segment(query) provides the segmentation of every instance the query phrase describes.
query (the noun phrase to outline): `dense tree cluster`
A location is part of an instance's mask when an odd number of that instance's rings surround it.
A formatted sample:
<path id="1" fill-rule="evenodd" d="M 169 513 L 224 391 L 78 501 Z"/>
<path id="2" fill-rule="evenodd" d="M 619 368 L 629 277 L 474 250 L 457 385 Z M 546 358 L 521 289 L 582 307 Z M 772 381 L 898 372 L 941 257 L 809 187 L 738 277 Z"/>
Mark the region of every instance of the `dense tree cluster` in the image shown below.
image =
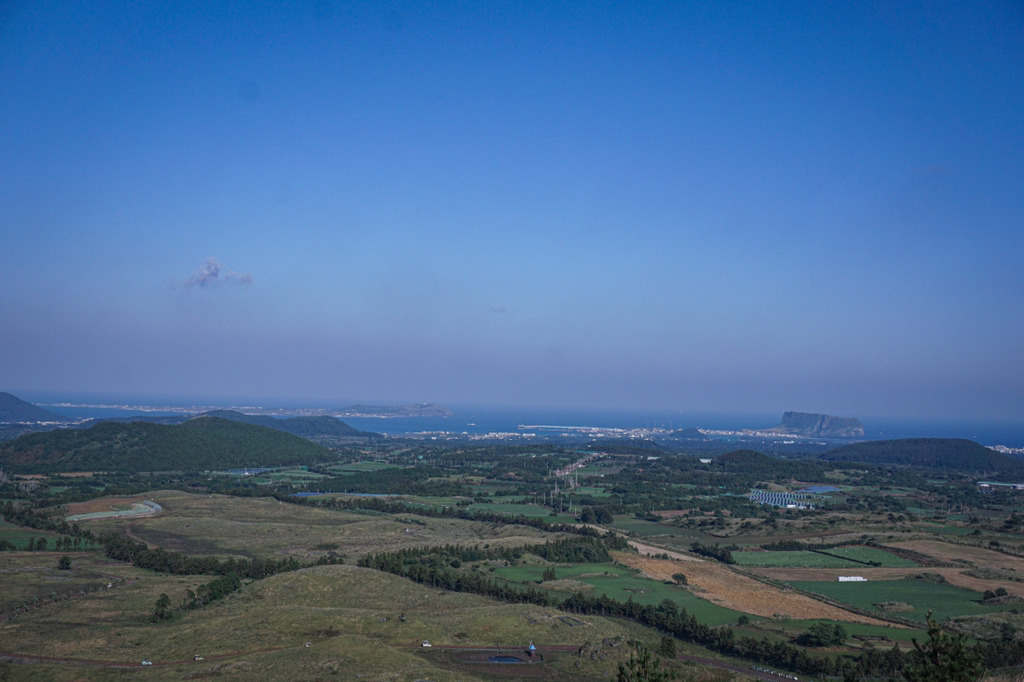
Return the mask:
<path id="1" fill-rule="evenodd" d="M 360 566 L 401 574 L 403 567 L 415 565 L 446 566 L 454 560 L 461 562 L 500 561 L 515 562 L 527 554 L 538 556 L 553 563 L 590 563 L 610 561 L 609 550 L 622 549 L 628 546 L 626 540 L 610 533 L 600 537 L 569 538 L 542 543 L 509 547 L 487 547 L 456 545 L 444 545 L 427 548 L 418 547 L 367 555 L 359 561 Z"/>
<path id="2" fill-rule="evenodd" d="M 731 564 L 735 563 L 734 559 L 730 550 L 721 547 L 717 545 L 708 545 L 695 541 L 690 544 L 690 552 L 711 558 L 726 564 Z"/>
<path id="3" fill-rule="evenodd" d="M 583 507 L 582 511 L 577 518 L 581 523 L 588 523 L 609 524 L 613 522 L 613 516 L 608 506 L 592 506 L 588 505 Z"/>
<path id="4" fill-rule="evenodd" d="M 181 575 L 202 574 L 227 575 L 233 573 L 241 577 L 252 579 L 259 579 L 279 573 L 296 570 L 303 567 L 294 557 L 279 560 L 265 559 L 230 559 L 220 560 L 213 557 L 194 557 L 160 548 L 149 549 L 146 544 L 137 542 L 113 533 L 109 533 L 99 536 L 107 557 L 155 571 Z M 339 563 L 337 558 L 328 556 L 320 559 L 317 564 Z"/>
<path id="5" fill-rule="evenodd" d="M 212 602 L 223 598 L 241 588 L 242 584 L 240 577 L 234 571 L 198 586 L 195 591 L 188 589 L 185 597 L 177 609 L 173 608 L 170 598 L 165 594 L 161 594 L 156 603 L 152 619 L 156 621 L 173 619 L 179 612 L 200 608 Z"/>
<path id="6" fill-rule="evenodd" d="M 837 623 L 828 623 L 820 622 L 811 626 L 806 633 L 797 638 L 797 642 L 805 646 L 818 647 L 840 646 L 846 642 L 848 635 L 845 627 Z"/>

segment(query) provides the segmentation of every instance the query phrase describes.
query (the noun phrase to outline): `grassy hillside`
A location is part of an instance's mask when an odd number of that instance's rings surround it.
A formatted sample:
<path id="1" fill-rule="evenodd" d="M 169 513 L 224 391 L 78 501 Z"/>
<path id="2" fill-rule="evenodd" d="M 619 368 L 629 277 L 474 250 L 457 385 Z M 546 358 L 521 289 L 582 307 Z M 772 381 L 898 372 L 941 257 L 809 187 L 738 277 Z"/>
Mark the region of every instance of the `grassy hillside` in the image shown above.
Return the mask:
<path id="1" fill-rule="evenodd" d="M 840 461 L 925 467 L 943 470 L 982 472 L 1002 472 L 1018 474 L 1024 473 L 1024 465 L 1007 456 L 965 439 L 917 438 L 883 441 L 871 441 L 845 445 L 823 453 L 821 458 L 831 461 Z"/>
<path id="2" fill-rule="evenodd" d="M 473 595 L 437 591 L 381 572 L 341 565 L 305 569 L 249 584 L 227 598 L 169 622 L 151 623 L 148 618 L 159 595 L 164 592 L 176 603 L 186 591 L 207 580 L 198 576 L 154 576 L 34 610 L 21 616 L 5 628 L 5 650 L 36 655 L 138 665 L 143 658 L 154 662 L 149 670 L 117 670 L 96 665 L 47 666 L 42 679 L 130 679 L 181 679 L 222 676 L 245 680 L 394 679 L 466 680 L 493 679 L 491 666 L 458 664 L 456 654 L 419 647 L 424 639 L 438 645 L 524 648 L 532 640 L 544 651 L 549 644 L 573 647 L 568 653 L 547 651 L 541 677 L 553 680 L 612 679 L 617 660 L 628 655 L 628 647 L 590 646 L 601 653 L 601 657 L 578 657 L 574 648 L 593 642 L 639 639 L 657 641 L 657 633 L 628 622 L 589 616 L 576 628 L 560 619 L 562 612 L 533 606 L 506 604 Z M 11 674 L 32 675 L 35 665 L 7 669 Z"/>
<path id="3" fill-rule="evenodd" d="M 77 471 L 115 470 L 130 472 L 180 470 L 202 470 L 294 464 L 312 464 L 332 459 L 333 454 L 330 450 L 293 435 L 260 426 L 246 424 L 205 416 L 179 425 L 164 425 L 140 422 L 128 423 L 103 422 L 85 430 L 70 429 L 25 435 L 0 446 L 0 465 L 12 473 L 43 473 Z"/>

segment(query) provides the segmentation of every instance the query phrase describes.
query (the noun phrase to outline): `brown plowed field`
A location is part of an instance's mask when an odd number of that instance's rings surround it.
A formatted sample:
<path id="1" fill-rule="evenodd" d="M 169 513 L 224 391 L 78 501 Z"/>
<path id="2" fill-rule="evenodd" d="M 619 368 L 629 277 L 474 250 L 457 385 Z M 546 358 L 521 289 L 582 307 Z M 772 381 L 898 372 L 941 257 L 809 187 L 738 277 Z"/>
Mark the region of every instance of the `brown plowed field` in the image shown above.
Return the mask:
<path id="1" fill-rule="evenodd" d="M 140 503 L 144 500 L 144 496 L 140 495 L 129 497 L 103 497 L 83 502 L 72 503 L 67 505 L 67 515 L 111 511 L 117 508 L 130 508 L 132 504 Z"/>
<path id="2" fill-rule="evenodd" d="M 916 540 L 912 541 L 891 543 L 894 547 L 904 548 L 930 556 L 941 561 L 960 562 L 969 562 L 981 567 L 1010 569 L 1024 572 L 1024 558 L 1011 556 L 983 548 L 931 540 Z M 933 571 L 931 568 L 923 570 Z"/>
<path id="3" fill-rule="evenodd" d="M 780 616 L 795 619 L 825 619 L 856 623 L 891 626 L 891 623 L 859 615 L 796 593 L 786 591 L 764 584 L 746 576 L 734 572 L 724 565 L 714 561 L 685 561 L 656 559 L 624 553 L 613 553 L 615 560 L 638 570 L 659 581 L 671 580 L 674 573 L 685 573 L 689 584 L 699 589 L 698 596 L 727 608 L 764 617 Z"/>

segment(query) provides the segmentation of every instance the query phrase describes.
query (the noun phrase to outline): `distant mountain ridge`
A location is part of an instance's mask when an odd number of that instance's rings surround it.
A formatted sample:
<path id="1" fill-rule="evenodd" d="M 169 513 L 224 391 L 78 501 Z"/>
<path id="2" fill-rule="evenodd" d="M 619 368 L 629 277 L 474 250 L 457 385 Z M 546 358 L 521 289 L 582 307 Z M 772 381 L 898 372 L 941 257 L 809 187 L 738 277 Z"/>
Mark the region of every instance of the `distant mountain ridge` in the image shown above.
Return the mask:
<path id="1" fill-rule="evenodd" d="M 779 426 L 765 430 L 771 432 L 804 436 L 841 438 L 852 437 L 865 437 L 865 432 L 863 426 L 858 418 L 839 417 L 823 414 L 786 411 L 783 416 Z"/>
<path id="2" fill-rule="evenodd" d="M 336 456 L 332 451 L 303 438 L 270 428 L 213 417 L 199 417 L 177 425 L 169 425 L 144 422 L 100 422 L 87 429 L 64 429 L 24 435 L 0 445 L 0 466 L 13 473 L 46 473 L 80 471 L 199 471 L 235 468 L 302 464 L 309 465 L 331 460 Z"/>
<path id="3" fill-rule="evenodd" d="M 72 421 L 65 417 L 23 400 L 9 393 L 0 392 L 0 423 L 61 422 Z"/>
<path id="4" fill-rule="evenodd" d="M 971 472 L 1001 472 L 1019 476 L 1024 474 L 1024 464 L 1006 455 L 966 439 L 924 438 L 912 438 L 883 441 L 868 441 L 844 445 L 822 453 L 819 457 L 824 460 L 833 461 L 916 466 L 938 469 Z"/>
<path id="5" fill-rule="evenodd" d="M 135 415 L 124 417 L 101 418 L 90 420 L 79 425 L 80 428 L 90 428 L 100 422 L 111 422 L 124 424 L 141 422 L 155 424 L 176 425 L 204 417 L 214 417 L 235 422 L 257 425 L 316 441 L 321 440 L 357 438 L 362 439 L 382 439 L 384 435 L 374 432 L 358 430 L 333 416 L 317 416 L 281 418 L 264 415 L 254 415 L 226 409 L 209 411 L 194 415 L 183 414 L 175 415 Z"/>

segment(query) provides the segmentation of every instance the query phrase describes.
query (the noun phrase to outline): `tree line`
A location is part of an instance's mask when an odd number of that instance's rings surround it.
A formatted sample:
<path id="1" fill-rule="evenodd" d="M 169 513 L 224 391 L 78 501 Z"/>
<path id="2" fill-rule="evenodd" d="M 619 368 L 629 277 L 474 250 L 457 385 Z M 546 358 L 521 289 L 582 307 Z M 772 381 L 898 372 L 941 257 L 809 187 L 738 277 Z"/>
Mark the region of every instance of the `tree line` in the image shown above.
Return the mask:
<path id="1" fill-rule="evenodd" d="M 196 590 L 187 589 L 185 597 L 176 609 L 172 606 L 170 598 L 166 593 L 162 593 L 155 604 L 155 609 L 152 618 L 154 622 L 173 619 L 181 612 L 199 608 L 212 602 L 223 598 L 241 588 L 242 582 L 238 574 L 232 572 L 214 579 L 210 582 L 197 586 Z"/>
<path id="2" fill-rule="evenodd" d="M 270 495 L 283 502 L 294 504 L 318 506 L 330 509 L 349 511 L 365 510 L 379 512 L 383 514 L 410 514 L 434 518 L 457 518 L 462 520 L 505 525 L 522 525 L 553 533 L 565 533 L 586 536 L 599 536 L 600 532 L 592 528 L 573 524 L 551 523 L 541 517 L 530 517 L 522 515 L 511 515 L 483 510 L 473 510 L 449 506 L 439 507 L 428 505 L 417 505 L 399 501 L 376 497 L 351 497 L 343 498 L 333 497 L 315 498 L 286 495 L 266 490 L 264 494 Z"/>
<path id="3" fill-rule="evenodd" d="M 257 580 L 279 573 L 297 570 L 307 566 L 340 563 L 340 558 L 326 556 L 311 564 L 302 564 L 293 557 L 278 559 L 241 559 L 229 558 L 221 561 L 213 557 L 195 557 L 161 548 L 150 548 L 144 543 L 138 542 L 113 533 L 106 533 L 98 536 L 107 557 L 154 571 L 180 575 L 204 574 L 225 575 L 233 573 L 240 577 Z"/>

